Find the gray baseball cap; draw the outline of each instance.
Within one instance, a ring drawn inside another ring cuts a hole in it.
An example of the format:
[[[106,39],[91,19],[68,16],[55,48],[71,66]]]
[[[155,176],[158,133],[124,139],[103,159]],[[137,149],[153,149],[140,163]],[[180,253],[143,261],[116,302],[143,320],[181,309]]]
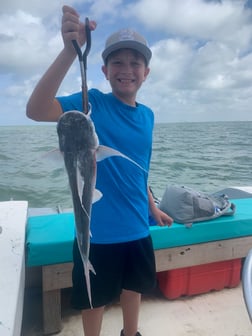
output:
[[[120,49],[126,48],[133,49],[139,52],[145,57],[147,63],[148,65],[152,55],[152,53],[150,49],[147,44],[147,41],[144,39],[145,38],[135,31],[130,29],[123,29],[119,31],[114,33],[110,36],[108,38],[106,41],[105,48],[101,55],[105,63],[107,58],[112,52],[113,52]]]

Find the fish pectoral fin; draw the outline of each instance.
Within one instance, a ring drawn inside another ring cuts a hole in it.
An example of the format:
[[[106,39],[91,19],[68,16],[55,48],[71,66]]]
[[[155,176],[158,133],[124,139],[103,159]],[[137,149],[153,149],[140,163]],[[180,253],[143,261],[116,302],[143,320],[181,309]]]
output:
[[[77,172],[76,170],[77,185],[78,193],[80,200],[82,199],[82,194],[83,190],[84,182],[82,179],[79,169],[76,167]]]
[[[109,147],[101,145],[99,145],[96,152],[96,159],[98,162],[110,157],[114,156],[118,156],[125,157],[125,155],[124,155],[120,152],[119,151]]]
[[[76,179],[77,177],[77,185],[79,201],[84,212],[87,216],[89,219],[90,221],[90,217],[86,208],[83,206],[82,201],[82,197],[84,182],[81,177],[81,175],[78,168],[76,168],[77,170]]]
[[[101,145],[99,145],[96,152],[96,159],[98,162],[110,157],[114,156],[118,156],[123,158],[131,162],[142,170],[147,173],[149,172],[142,167],[138,163],[127,156],[123,154],[119,151],[109,147]]]
[[[48,161],[46,162],[50,162],[53,166],[53,167],[58,168],[64,168],[64,154],[57,148],[56,148],[52,150],[43,154],[42,157],[42,159]]]
[[[102,194],[98,189],[94,189],[92,203],[94,203],[98,201],[102,198],[103,195]]]

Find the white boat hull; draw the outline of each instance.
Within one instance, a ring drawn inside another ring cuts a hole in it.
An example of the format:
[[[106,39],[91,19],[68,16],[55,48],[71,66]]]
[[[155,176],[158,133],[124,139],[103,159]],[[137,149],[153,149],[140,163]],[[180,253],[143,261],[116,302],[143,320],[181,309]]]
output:
[[[7,202],[0,202],[0,225],[1,229],[0,238],[0,263],[1,267],[0,276],[0,336],[20,336],[22,323],[23,307],[25,280],[25,231],[27,216],[28,202],[24,201],[11,201]]]

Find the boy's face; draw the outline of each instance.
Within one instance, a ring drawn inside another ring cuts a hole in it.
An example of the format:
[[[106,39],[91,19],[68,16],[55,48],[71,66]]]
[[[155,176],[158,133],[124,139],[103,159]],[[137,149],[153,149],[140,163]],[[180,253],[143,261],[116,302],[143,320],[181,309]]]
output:
[[[106,77],[109,81],[112,89],[113,94],[119,99],[125,103],[131,105],[135,106],[135,101],[137,92],[140,87],[147,77],[149,73],[150,69],[146,65],[145,59],[141,54],[134,50],[130,49],[121,49],[115,52],[108,56],[107,64],[102,67],[102,69]]]

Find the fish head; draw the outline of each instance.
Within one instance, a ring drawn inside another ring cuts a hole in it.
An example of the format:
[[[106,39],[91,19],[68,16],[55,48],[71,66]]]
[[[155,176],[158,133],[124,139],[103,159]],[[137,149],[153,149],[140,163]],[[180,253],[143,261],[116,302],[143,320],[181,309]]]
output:
[[[98,139],[94,127],[92,120],[90,118],[90,114],[86,115],[83,112],[75,111],[69,111],[64,113],[60,118],[57,125],[57,132],[58,134],[60,151],[64,153],[67,152],[71,152],[71,153],[83,151],[87,148],[95,150],[98,146]]]

